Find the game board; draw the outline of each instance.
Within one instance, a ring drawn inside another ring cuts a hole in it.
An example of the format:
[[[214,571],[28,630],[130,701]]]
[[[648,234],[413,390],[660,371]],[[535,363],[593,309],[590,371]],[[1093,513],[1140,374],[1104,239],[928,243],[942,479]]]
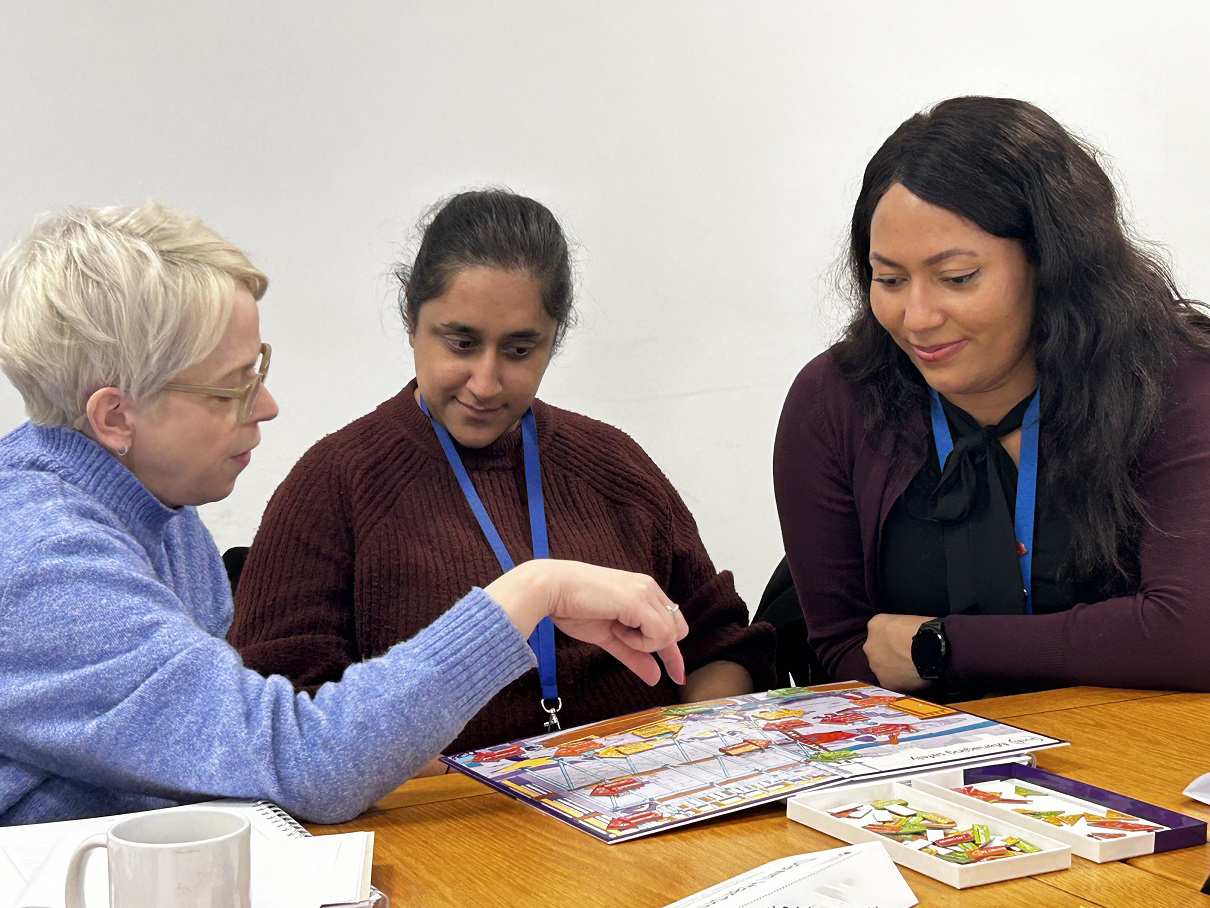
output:
[[[851,682],[804,688],[792,688],[698,703],[658,708],[475,751],[441,757],[449,765],[607,842],[618,842],[809,790],[853,781],[886,779],[938,770],[996,762],[1066,742],[869,685]]]

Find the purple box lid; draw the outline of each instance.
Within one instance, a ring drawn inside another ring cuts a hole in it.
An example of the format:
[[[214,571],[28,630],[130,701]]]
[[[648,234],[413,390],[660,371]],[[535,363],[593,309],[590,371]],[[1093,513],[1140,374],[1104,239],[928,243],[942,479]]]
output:
[[[964,779],[967,784],[1010,778],[1033,782],[1049,789],[1059,792],[1168,827],[1155,833],[1154,853],[1205,844],[1207,840],[1207,825],[1204,821],[1078,781],[1017,763],[1007,763],[972,768],[965,771]]]

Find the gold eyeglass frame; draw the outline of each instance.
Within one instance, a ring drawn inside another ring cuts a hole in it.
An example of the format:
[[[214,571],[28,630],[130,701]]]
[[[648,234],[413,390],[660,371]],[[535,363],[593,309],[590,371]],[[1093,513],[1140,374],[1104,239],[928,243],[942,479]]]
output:
[[[260,348],[261,359],[256,376],[243,386],[233,389],[183,383],[168,383],[162,386],[163,390],[202,394],[223,398],[240,400],[239,423],[246,422],[252,411],[260,389],[265,383],[269,369],[271,356],[271,345],[263,342]]]

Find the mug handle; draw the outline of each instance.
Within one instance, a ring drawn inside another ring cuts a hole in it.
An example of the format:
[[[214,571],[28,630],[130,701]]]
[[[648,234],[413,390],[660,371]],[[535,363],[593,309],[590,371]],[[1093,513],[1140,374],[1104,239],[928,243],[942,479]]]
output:
[[[84,863],[89,852],[96,848],[105,848],[107,844],[107,834],[97,834],[85,839],[76,849],[71,858],[68,869],[65,886],[65,898],[66,908],[85,908],[84,883]]]

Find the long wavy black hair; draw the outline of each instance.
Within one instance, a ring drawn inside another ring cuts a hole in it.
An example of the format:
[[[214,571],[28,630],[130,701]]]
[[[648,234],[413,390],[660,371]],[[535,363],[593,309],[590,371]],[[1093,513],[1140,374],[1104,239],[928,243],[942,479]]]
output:
[[[1071,536],[1065,571],[1083,575],[1100,570],[1129,583],[1137,581],[1137,545],[1144,512],[1130,472],[1158,420],[1169,370],[1180,347],[1189,346],[1210,354],[1210,322],[1195,301],[1182,298],[1167,264],[1152,250],[1129,236],[1114,187],[1095,151],[1034,105],[1015,99],[960,96],[909,118],[885,141],[868,164],[854,210],[845,276],[856,311],[835,354],[841,373],[863,388],[868,427],[901,435],[910,416],[924,406],[928,390],[918,370],[874,318],[870,303],[870,226],[875,207],[892,184],[901,184],[918,198],[962,216],[991,235],[1020,241],[1036,271],[1035,304],[1031,336],[1039,375],[1044,488],[1069,518]]]

